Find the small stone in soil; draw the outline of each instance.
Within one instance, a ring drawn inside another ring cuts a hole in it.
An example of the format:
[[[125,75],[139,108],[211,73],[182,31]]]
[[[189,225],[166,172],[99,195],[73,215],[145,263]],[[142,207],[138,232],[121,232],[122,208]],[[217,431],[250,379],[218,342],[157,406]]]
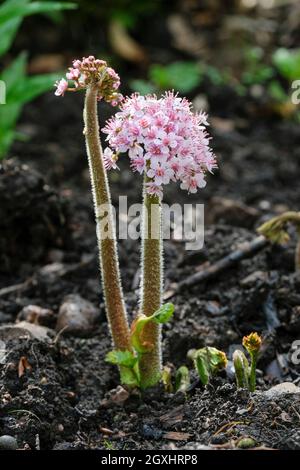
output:
[[[220,445],[226,443],[228,441],[228,437],[224,433],[220,433],[212,437],[210,441],[210,444],[216,445]]]
[[[124,389],[120,384],[116,389],[111,390],[108,394],[108,398],[103,398],[105,399],[101,400],[100,405],[101,407],[108,408],[114,405],[122,406],[128,399],[130,395],[128,391]]]
[[[300,387],[298,387],[294,384],[291,382],[283,382],[283,383],[276,385],[272,387],[268,390],[264,392],[263,393],[263,394],[266,398],[271,399],[287,394],[299,394],[300,392]]]
[[[24,320],[28,322],[45,326],[49,326],[54,316],[54,312],[53,311],[49,309],[43,308],[37,305],[27,305],[20,311],[16,319],[20,321]]]
[[[76,294],[73,294],[66,297],[60,308],[57,320],[56,329],[58,331],[64,330],[64,334],[84,337],[90,335],[99,319],[100,313],[99,309],[95,307],[92,303]]]
[[[18,448],[18,444],[16,439],[12,436],[8,435],[3,435],[1,436],[0,437],[0,450],[15,450]]]
[[[205,305],[205,310],[210,314],[213,316],[217,316],[223,314],[223,309],[220,308],[220,304],[218,302],[214,301],[207,301]]]
[[[33,338],[42,341],[49,341],[52,334],[53,336],[53,331],[43,326],[37,325],[24,321],[14,325],[7,325],[0,327],[0,339],[7,341],[11,339],[23,337],[28,338]]]
[[[242,409],[238,409],[236,412],[237,415],[241,416],[249,413],[248,409],[244,408],[240,408]]]

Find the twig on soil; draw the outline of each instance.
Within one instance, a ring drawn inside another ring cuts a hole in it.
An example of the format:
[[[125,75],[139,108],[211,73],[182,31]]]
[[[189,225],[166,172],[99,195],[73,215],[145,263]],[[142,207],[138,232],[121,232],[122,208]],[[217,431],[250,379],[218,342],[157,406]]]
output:
[[[225,423],[222,427],[215,432],[212,437],[214,437],[218,435],[226,430],[226,432],[230,431],[234,426],[245,424],[245,425],[249,424],[249,421],[233,421],[231,422]]]
[[[34,276],[31,277],[22,283],[20,283],[6,287],[0,289],[0,297],[3,297],[9,294],[11,294],[16,292],[21,291],[27,288],[32,285],[34,280]]]
[[[266,247],[269,243],[264,236],[260,236],[249,242],[243,244],[242,248],[235,250],[228,255],[222,258],[215,263],[208,266],[208,268],[202,270],[188,277],[176,285],[173,290],[168,290],[165,294],[164,300],[168,300],[184,290],[194,286],[200,283],[214,278],[224,271],[236,265],[243,260],[253,256]]]
[[[56,345],[58,342],[60,338],[63,333],[68,327],[68,325],[67,325],[64,327],[58,332],[53,341],[53,345]]]

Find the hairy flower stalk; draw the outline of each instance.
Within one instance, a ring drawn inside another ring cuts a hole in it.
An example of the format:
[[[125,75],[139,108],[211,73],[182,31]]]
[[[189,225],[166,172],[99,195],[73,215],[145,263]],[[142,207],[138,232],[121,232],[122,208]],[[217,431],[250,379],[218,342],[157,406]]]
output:
[[[117,75],[105,62],[91,56],[80,61],[75,60],[67,75],[68,80],[73,80],[74,87],[69,88],[68,82],[64,79],[57,83],[56,95],[63,95],[65,91],[74,91],[86,89],[84,113],[84,132],[87,150],[97,229],[97,238],[103,287],[107,316],[114,345],[117,350],[131,350],[130,336],[120,279],[115,230],[112,213],[112,206],[104,159],[99,134],[99,127],[97,111],[97,101],[104,99],[114,105],[120,101],[121,95],[115,91],[119,85],[119,79]]]
[[[99,130],[97,114],[97,88],[92,85],[87,88],[86,95],[84,113],[85,135],[91,179],[97,228],[97,238],[99,250],[103,288],[105,299],[107,315],[113,340],[114,347],[121,350],[130,349],[129,331],[120,280],[115,230],[113,221],[110,195],[106,171],[104,165],[102,151],[99,136]],[[108,226],[104,227],[97,209],[105,205],[106,208],[105,221]],[[105,227],[106,232],[106,236],[102,231]]]
[[[159,322],[147,321],[160,308],[162,301],[163,279],[161,202],[163,195],[163,187],[172,181],[181,183],[180,187],[190,193],[195,193],[206,185],[205,176],[207,170],[211,172],[216,166],[215,158],[209,146],[209,137],[206,131],[207,119],[203,113],[192,114],[191,105],[185,98],[180,98],[172,92],[168,92],[159,100],[155,95],[143,96],[135,94],[125,100],[121,105],[121,110],[108,122],[103,130],[107,135],[110,148],[105,149],[105,168],[116,168],[116,163],[121,153],[128,152],[132,170],[144,175],[144,190],[142,244],[142,268],[140,302],[140,313],[132,328],[132,339],[135,343],[134,349],[139,352],[139,369],[140,387],[146,388],[156,384],[161,376],[161,334]]]
[[[144,180],[143,199],[142,242],[141,265],[142,272],[141,277],[141,289],[140,300],[141,298],[140,313],[150,317],[155,311],[159,309],[162,303],[163,275],[163,255],[161,217],[161,201],[159,196],[147,193],[147,184],[149,181],[149,177],[145,176]],[[161,325],[150,321],[145,327],[143,333],[143,339],[152,346],[151,350],[143,354],[139,363],[141,386],[146,388],[156,384],[160,378],[162,362],[161,345]]]

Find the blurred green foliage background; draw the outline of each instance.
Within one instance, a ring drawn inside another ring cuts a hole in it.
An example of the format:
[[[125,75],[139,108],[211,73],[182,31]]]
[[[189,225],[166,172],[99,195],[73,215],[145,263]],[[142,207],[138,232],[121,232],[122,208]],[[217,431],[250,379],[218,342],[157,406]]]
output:
[[[231,89],[237,99],[242,97],[260,108],[267,106],[268,111],[285,119],[299,119],[299,110],[290,100],[292,82],[300,78],[300,51],[298,44],[297,28],[300,22],[299,4],[291,0],[275,0],[268,2],[261,0],[216,0],[199,2],[195,0],[180,0],[171,2],[163,0],[79,0],[74,2],[21,0],[3,0],[0,4],[0,79],[6,84],[6,105],[0,105],[0,159],[9,154],[9,150],[15,139],[26,138],[15,130],[24,105],[51,89],[54,82],[74,57],[92,54],[107,58],[121,73],[124,92],[159,93],[171,88],[192,99],[200,95],[210,96],[219,91]]]

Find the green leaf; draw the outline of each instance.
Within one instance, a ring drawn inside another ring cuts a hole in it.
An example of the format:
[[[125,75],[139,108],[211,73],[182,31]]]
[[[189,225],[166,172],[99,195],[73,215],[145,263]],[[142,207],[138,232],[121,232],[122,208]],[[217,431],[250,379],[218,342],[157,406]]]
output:
[[[203,385],[207,385],[209,381],[210,377],[208,362],[205,357],[201,355],[197,355],[195,358],[194,363],[200,379]]]
[[[273,55],[273,62],[276,67],[281,75],[285,78],[292,81],[300,78],[300,49],[288,50],[290,49],[280,48]]]
[[[284,218],[284,214],[280,215],[282,216],[277,216],[267,221],[259,227],[258,226],[257,232],[265,237],[273,243],[280,244],[284,244],[288,242],[290,238],[288,233],[286,230],[286,225],[288,221]]]
[[[27,77],[23,82],[21,87],[18,87],[12,95],[12,100],[23,104],[32,100],[38,96],[49,90],[53,89],[55,81],[59,78],[59,74],[44,74],[42,75],[35,75],[31,77]]]
[[[14,10],[20,8],[26,8],[26,5],[30,3],[31,0],[5,0],[0,7],[0,23],[7,21],[10,19],[17,17],[18,15],[13,14]]]
[[[225,353],[224,352],[212,347],[207,347],[209,348],[204,348],[209,351],[208,352],[209,358],[209,363],[212,373],[227,367],[227,358]]]
[[[132,369],[136,364],[138,359],[137,358],[131,351],[125,350],[126,351],[118,350],[114,350],[109,352],[106,356],[105,361],[115,365],[122,366]]]
[[[148,317],[142,314],[137,316],[137,317],[133,322],[131,328],[131,343],[133,347],[138,353],[142,354],[150,351],[153,347],[153,345],[148,343],[144,341],[143,336],[143,330],[146,324],[150,322],[152,317]]]
[[[131,351],[125,350],[126,351],[118,350],[113,350],[108,353],[105,358],[105,361],[118,366],[120,371],[121,383],[127,385],[131,387],[139,387],[140,383],[139,382],[139,375],[137,366],[138,358]]]
[[[280,83],[281,82],[275,81],[277,80],[272,80],[269,85],[268,88],[268,92],[270,96],[272,99],[281,103],[286,103],[289,98],[287,94]]]
[[[4,23],[0,24],[0,39],[1,37],[0,46],[0,58],[9,49],[14,39],[20,25],[22,21],[22,17],[14,17],[9,20],[5,21]],[[17,4],[25,6],[31,0],[7,0],[0,8],[0,14],[4,12],[7,8]]]
[[[15,91],[21,88],[23,83],[26,66],[26,54],[22,53],[6,68],[0,77],[0,79],[4,81],[6,86],[6,104],[0,106],[1,119],[0,120],[0,158],[4,157],[13,141],[15,134],[14,129],[22,108],[22,104],[14,102],[12,95]]]
[[[29,77],[25,76],[27,61],[27,57],[26,53],[21,53],[4,71],[0,77],[0,79],[4,81],[6,85],[6,92],[7,94],[6,99],[7,105],[18,103],[23,104],[29,101],[43,93],[53,88],[55,81],[59,78],[59,74],[50,74],[36,75]]]
[[[196,369],[198,373],[200,380],[205,386],[211,378],[209,377],[227,366],[227,358],[225,353],[213,347],[206,347],[198,350],[193,350],[188,353],[188,357],[193,360]]]
[[[7,0],[0,6],[0,57],[8,51],[12,44],[24,17],[36,13],[54,13],[66,9],[76,8],[77,4],[66,2],[31,2],[31,0]]]
[[[190,92],[194,89],[201,83],[203,76],[202,70],[197,63],[191,62],[175,62],[167,66],[159,65],[152,65],[149,72],[150,79],[162,90],[171,89],[175,89],[182,93],[186,93]]]
[[[40,75],[30,77],[26,77],[26,68],[27,62],[25,53],[22,53],[4,70],[0,77],[5,82],[6,90],[6,105],[1,105],[0,136],[0,158],[4,157],[13,141],[16,135],[14,129],[21,112],[23,104],[30,101],[44,92],[52,88],[56,79],[58,79],[58,75],[54,74]],[[67,9],[74,9],[78,5],[68,2],[60,2],[20,0],[6,0],[0,7],[0,57],[9,49],[13,41],[24,16],[39,13],[52,13]]]
[[[3,72],[0,76],[0,79],[4,81],[6,85],[7,101],[8,102],[9,98],[14,92],[16,88],[20,87],[23,81],[25,75],[27,62],[27,53],[21,53]]]
[[[53,88],[55,80],[59,78],[59,74],[53,74],[37,75],[29,77],[26,76],[27,57],[25,53],[21,53],[4,71],[0,77],[5,82],[6,88],[6,104],[0,107],[1,118],[0,123],[0,158],[3,158],[7,152],[15,137],[14,129],[22,110],[23,105],[45,92]]]
[[[245,71],[242,76],[242,80],[246,85],[261,84],[265,82],[270,79],[274,75],[274,71],[271,67],[263,66],[256,66],[258,67],[254,70]]]
[[[143,335],[143,331],[147,323],[154,322],[159,324],[166,323],[174,313],[174,305],[170,303],[165,304],[152,315],[148,317],[143,314],[138,315],[132,324],[131,331],[131,343],[134,348],[138,353],[142,354],[151,351],[153,345],[144,340]]]
[[[11,129],[10,130],[6,130],[4,133],[0,127],[0,160],[5,157],[6,154],[9,148],[14,140],[15,136],[15,132]]]
[[[23,0],[13,1],[9,0],[11,1],[6,1],[4,5],[0,9],[0,25],[1,25],[10,20],[19,17],[23,17],[39,13],[51,13],[57,11],[74,9],[78,7],[75,3],[54,1],[33,1],[29,2]]]
[[[170,319],[174,312],[175,308],[173,304],[171,303],[166,303],[159,309],[149,318],[156,323],[161,324],[165,323]]]
[[[134,369],[122,366],[120,366],[120,377],[121,383],[126,385],[130,387],[140,387],[140,383],[138,375]]]

